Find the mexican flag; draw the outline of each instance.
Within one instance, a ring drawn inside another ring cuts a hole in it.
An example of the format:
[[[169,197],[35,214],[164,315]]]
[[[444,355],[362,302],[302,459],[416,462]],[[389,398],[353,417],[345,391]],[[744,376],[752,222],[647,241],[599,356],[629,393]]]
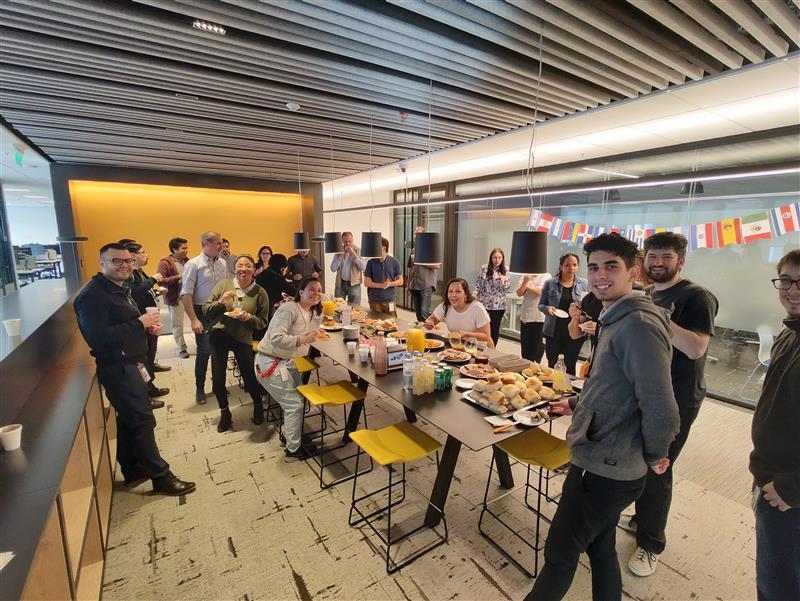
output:
[[[741,225],[742,239],[743,243],[748,244],[759,239],[772,239],[772,234],[769,221],[769,216],[767,212],[763,212],[741,217]]]

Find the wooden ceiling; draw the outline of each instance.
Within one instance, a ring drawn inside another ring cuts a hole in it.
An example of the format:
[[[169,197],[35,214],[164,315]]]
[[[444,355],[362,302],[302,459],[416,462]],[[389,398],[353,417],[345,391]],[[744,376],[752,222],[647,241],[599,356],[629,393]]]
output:
[[[313,181],[326,181],[449,146],[551,119],[796,52],[800,31],[798,0],[178,0],[0,0],[0,114],[57,162],[97,164],[296,180]],[[225,36],[192,27],[197,19],[225,28]],[[289,111],[286,103],[300,104],[299,111]]]

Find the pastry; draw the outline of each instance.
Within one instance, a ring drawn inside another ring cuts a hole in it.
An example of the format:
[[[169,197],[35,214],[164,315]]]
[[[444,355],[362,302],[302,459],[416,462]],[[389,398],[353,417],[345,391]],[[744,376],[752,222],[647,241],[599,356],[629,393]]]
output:
[[[527,387],[538,391],[543,385],[540,379],[536,377],[530,377],[525,382]]]
[[[512,398],[518,395],[519,391],[515,384],[506,384],[502,386],[501,391],[508,399]]]

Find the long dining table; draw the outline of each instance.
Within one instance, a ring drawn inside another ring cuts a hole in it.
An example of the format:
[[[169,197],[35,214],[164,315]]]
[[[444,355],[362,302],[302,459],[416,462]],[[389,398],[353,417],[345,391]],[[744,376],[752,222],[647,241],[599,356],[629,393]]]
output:
[[[474,451],[483,450],[502,440],[521,433],[521,426],[516,426],[495,435],[493,427],[484,418],[491,414],[486,410],[471,403],[462,398],[463,392],[455,388],[416,396],[403,388],[402,369],[391,370],[384,376],[376,376],[373,364],[369,361],[362,363],[357,353],[349,356],[341,331],[329,333],[330,339],[314,341],[311,346],[313,356],[324,355],[350,372],[352,382],[366,392],[369,386],[373,386],[403,406],[410,421],[419,416],[436,427],[447,435],[435,480],[430,497],[430,504],[424,522],[431,528],[439,523],[441,514],[435,508],[444,509],[462,445]],[[501,485],[509,490],[514,484],[508,456],[499,449],[495,449],[494,457]],[[345,440],[348,433],[357,429],[363,407],[363,400],[353,404],[347,418]],[[398,329],[407,330],[410,324],[397,319]],[[453,365],[453,380],[457,379],[459,372],[457,365]],[[369,313],[371,317],[385,318],[389,316]],[[500,353],[489,349],[490,358]]]

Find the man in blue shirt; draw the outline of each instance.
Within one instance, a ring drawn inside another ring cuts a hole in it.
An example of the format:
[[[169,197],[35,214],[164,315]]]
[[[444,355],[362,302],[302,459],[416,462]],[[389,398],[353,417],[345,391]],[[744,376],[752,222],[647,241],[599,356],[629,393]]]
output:
[[[372,311],[391,314],[396,316],[395,300],[395,292],[394,288],[403,285],[402,267],[399,261],[389,254],[389,242],[386,238],[382,238],[381,258],[371,258],[367,263],[364,273],[364,283],[368,291],[369,306]]]

